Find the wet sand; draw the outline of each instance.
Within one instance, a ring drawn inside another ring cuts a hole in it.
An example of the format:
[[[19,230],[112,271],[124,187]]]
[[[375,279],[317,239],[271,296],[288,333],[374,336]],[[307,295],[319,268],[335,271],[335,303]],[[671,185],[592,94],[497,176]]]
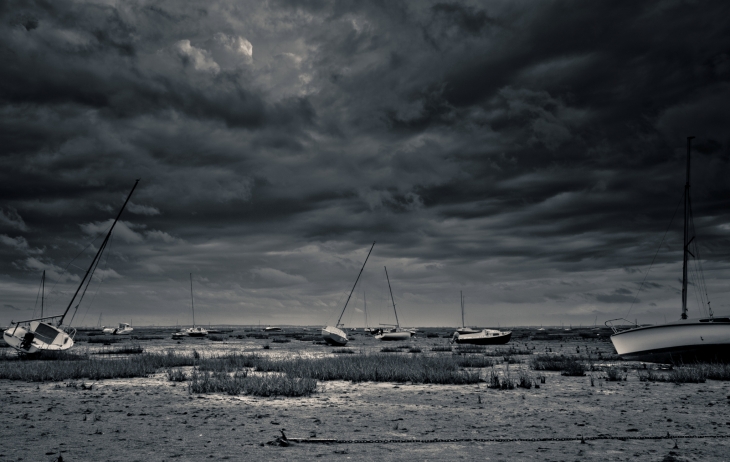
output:
[[[546,372],[546,383],[535,389],[493,390],[481,385],[425,385],[381,383],[320,382],[319,393],[306,398],[259,398],[247,396],[189,395],[186,384],[169,382],[163,372],[147,378],[105,380],[91,383],[91,389],[81,389],[81,382],[37,383],[1,381],[0,461],[54,460],[60,453],[65,461],[230,460],[287,460],[327,458],[341,460],[655,460],[727,460],[730,453],[729,383],[712,381],[701,384],[642,383],[633,371],[624,383],[595,379],[592,387],[589,377],[563,377],[555,372]],[[667,435],[726,435],[720,439],[678,439],[678,450],[673,440],[615,440],[546,442],[362,444],[294,444],[286,448],[263,444],[278,436],[282,428],[289,437],[310,437],[354,440],[385,439],[548,438],[609,435],[617,437]],[[304,351],[317,355],[330,353],[327,347],[296,342],[271,345],[271,350],[261,350],[262,341],[216,342],[185,340],[177,348],[226,351],[237,349],[287,356]],[[544,349],[609,348],[602,342],[526,342],[538,351]],[[375,352],[382,344],[355,338],[352,348]],[[425,353],[443,339],[415,339]],[[528,364],[509,365],[511,374]]]

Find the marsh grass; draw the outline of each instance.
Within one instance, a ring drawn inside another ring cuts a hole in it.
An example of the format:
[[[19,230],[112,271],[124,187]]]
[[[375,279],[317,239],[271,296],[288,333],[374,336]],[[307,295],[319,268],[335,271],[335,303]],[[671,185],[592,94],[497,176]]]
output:
[[[485,352],[485,355],[497,357],[502,356],[527,355],[532,355],[532,350],[526,349],[522,349],[511,347],[507,349],[497,348],[493,350]]]
[[[420,347],[416,346],[410,346],[408,350],[409,353],[421,353],[422,351],[422,349]]]
[[[492,367],[494,366],[494,362],[491,358],[480,355],[469,355],[467,356],[459,357],[455,357],[455,361],[456,361],[459,367],[466,368],[481,368]]]
[[[486,347],[478,345],[472,345],[467,344],[463,345],[459,345],[456,349],[456,354],[486,354]]]
[[[625,381],[627,380],[628,374],[626,370],[621,368],[617,366],[612,366],[605,369],[606,374],[605,379],[610,382]]]
[[[317,381],[311,378],[293,377],[285,373],[280,373],[261,375],[251,375],[244,370],[230,374],[226,372],[205,372],[192,371],[188,386],[189,393],[226,393],[230,395],[241,395],[241,394],[266,397],[273,396],[282,396],[293,397],[308,396],[317,391]]]
[[[461,370],[457,360],[452,357],[372,354],[373,355],[352,355],[329,358],[302,358],[283,360],[273,360],[261,357],[255,369],[261,372],[281,372],[293,377],[312,378],[320,381],[343,380],[354,382],[400,382],[446,384],[473,384],[479,382],[479,373]]]
[[[221,335],[209,335],[208,338],[212,341],[221,342],[225,340],[225,337]]]
[[[382,353],[392,353],[401,351],[398,348],[394,347],[382,347],[380,351]]]
[[[579,358],[567,356],[548,355],[545,354],[541,355],[535,355],[530,360],[530,366],[533,370],[540,371],[560,371],[561,375],[570,376],[584,376],[585,374],[586,368],[583,362]]]
[[[513,380],[510,375],[508,370],[504,376],[500,376],[499,373],[492,369],[489,376],[488,383],[488,387],[493,389],[504,390],[511,390],[515,388],[515,384],[514,380]]]
[[[445,345],[443,346],[435,346],[431,348],[431,351],[436,352],[450,352],[452,351],[452,347],[449,345]]]
[[[110,359],[93,358],[85,357],[81,359],[30,360],[0,361],[0,379],[19,380],[38,382],[86,379],[97,380],[115,378],[143,377],[154,373],[161,368],[185,366],[190,366],[194,364],[194,360],[191,356],[180,355],[171,351],[165,354],[157,354],[143,353],[132,358]]]
[[[511,356],[504,356],[503,361],[504,363],[511,364],[518,364],[523,362],[521,359],[515,358]]]
[[[357,353],[353,350],[349,348],[341,348],[339,349],[334,349],[333,348],[332,353],[337,354],[353,354]]]
[[[98,355],[110,355],[133,354],[140,354],[144,353],[144,349],[138,345],[123,346],[125,347],[104,349],[100,351],[92,353]]]
[[[667,382],[680,384],[681,383],[704,383],[709,376],[707,366],[699,364],[697,365],[679,367],[663,373],[658,373],[651,369],[638,371],[639,380],[643,382]]]
[[[274,343],[288,343],[292,341],[288,338],[273,338],[272,341]]]
[[[518,374],[516,386],[520,388],[529,389],[533,386],[534,381],[531,375],[525,370],[521,369]]]
[[[167,377],[169,381],[178,382],[183,382],[188,380],[188,375],[180,368],[168,368],[166,372]]]
[[[105,337],[95,338],[85,338],[85,340],[88,343],[95,344],[99,343],[106,344],[119,343],[123,339],[113,337],[109,337],[103,336]],[[78,341],[84,341],[84,337],[77,340]]]

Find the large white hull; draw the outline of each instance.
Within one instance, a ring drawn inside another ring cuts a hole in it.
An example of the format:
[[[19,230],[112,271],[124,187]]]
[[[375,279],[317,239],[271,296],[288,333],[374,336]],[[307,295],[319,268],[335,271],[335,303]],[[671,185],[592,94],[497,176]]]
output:
[[[611,336],[611,340],[619,356],[624,359],[668,363],[703,361],[728,361],[730,357],[730,320],[724,321],[729,318],[717,318],[717,322],[711,322],[707,319],[684,320],[660,325],[641,327],[619,332]]]
[[[331,326],[327,326],[322,329],[322,336],[325,342],[331,345],[340,346],[345,346],[348,342],[348,338],[346,333],[340,329],[336,327]]]
[[[73,338],[67,333],[60,329],[45,323],[33,320],[27,328],[19,326],[12,326],[3,332],[3,338],[6,343],[21,353],[32,354],[44,351],[61,351],[66,350],[72,347],[74,343]]]

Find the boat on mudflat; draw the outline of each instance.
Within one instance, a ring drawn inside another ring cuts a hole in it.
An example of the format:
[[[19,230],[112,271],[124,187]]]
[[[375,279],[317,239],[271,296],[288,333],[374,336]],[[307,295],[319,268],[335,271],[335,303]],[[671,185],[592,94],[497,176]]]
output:
[[[510,341],[512,333],[511,331],[503,331],[491,329],[483,329],[481,332],[475,333],[462,334],[458,332],[455,332],[452,338],[452,343],[463,344],[486,345],[499,345],[508,343]]]
[[[390,329],[384,330],[381,329],[374,337],[379,340],[384,341],[404,341],[410,339],[414,334],[410,331],[401,329],[400,327],[393,295],[388,276],[387,270],[384,266],[387,280],[396,321],[396,325]]]
[[[618,354],[622,359],[675,364],[703,361],[730,362],[730,318],[726,315],[715,317],[708,299],[700,264],[696,265],[699,271],[694,281],[701,286],[695,289],[699,297],[707,307],[708,316],[688,320],[687,309],[689,255],[698,260],[699,255],[694,236],[689,235],[694,232],[690,196],[690,157],[692,136],[687,138],[686,182],[684,193],[684,232],[681,318],[676,321],[657,325],[643,326],[621,318],[610,320],[604,323],[615,332],[610,338]],[[613,325],[617,320],[625,324]],[[634,327],[624,329],[627,324]]]
[[[349,340],[345,331],[340,328],[342,325],[341,320],[359,279],[363,271],[376,242],[373,243],[353,286],[335,326],[326,326],[322,329],[321,334],[323,339],[327,344],[335,346],[345,346]]]
[[[70,349],[74,344],[76,330],[69,325],[63,324],[71,308],[77,300],[74,316],[87,289],[103,253],[107,246],[114,228],[140,180],[137,180],[117,215],[81,281],[63,314],[54,316],[43,316],[39,318],[22,321],[12,322],[10,327],[3,332],[3,340],[21,354],[34,354],[43,351],[62,351]]]

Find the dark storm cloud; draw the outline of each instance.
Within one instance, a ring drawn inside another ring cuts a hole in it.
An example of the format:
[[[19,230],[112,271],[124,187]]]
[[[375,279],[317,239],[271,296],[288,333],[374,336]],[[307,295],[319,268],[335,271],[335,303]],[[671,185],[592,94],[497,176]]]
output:
[[[186,277],[193,271],[201,300],[213,322],[249,322],[271,315],[270,322],[320,323],[337,311],[338,300],[358,271],[370,242],[378,241],[364,281],[380,288],[382,266],[387,265],[405,316],[438,324],[456,322],[448,311],[459,288],[468,292],[476,322],[495,323],[491,315],[517,305],[502,322],[536,324],[558,314],[580,322],[601,313],[623,312],[636,294],[626,292],[642,282],[660,242],[662,246],[636,309],[656,303],[674,305],[678,262],[681,258],[681,210],[661,241],[683,193],[685,137],[694,134],[693,189],[695,225],[710,285],[719,292],[719,305],[730,303],[721,283],[730,259],[730,140],[726,110],[730,101],[730,40],[725,23],[730,7],[723,2],[692,3],[670,2],[382,2],[142,2],[115,4],[62,2],[6,2],[0,6],[0,257],[1,282],[9,306],[26,306],[43,268],[59,281],[58,298],[68,297],[79,267],[85,266],[137,177],[142,179],[120,223],[100,272],[100,309],[169,324],[187,304]]]

